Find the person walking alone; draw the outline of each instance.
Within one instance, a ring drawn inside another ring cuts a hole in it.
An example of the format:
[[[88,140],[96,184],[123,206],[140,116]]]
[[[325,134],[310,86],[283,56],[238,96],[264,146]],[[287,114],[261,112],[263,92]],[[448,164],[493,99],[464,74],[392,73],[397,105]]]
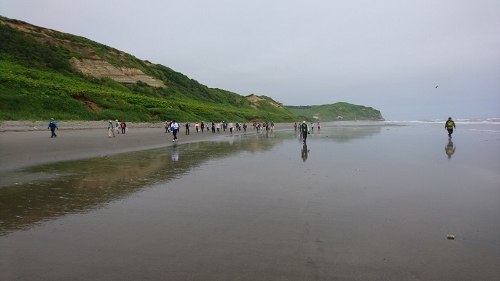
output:
[[[117,122],[115,124],[115,128],[116,134],[119,134],[120,132],[120,125],[118,121],[119,120],[114,121]]]
[[[55,133],[56,128],[58,131],[58,126],[54,119],[55,118],[51,118],[51,120],[48,125],[48,129],[52,130],[51,131],[51,138],[56,137],[58,136]]]
[[[174,136],[173,140],[174,142],[178,141],[177,135],[179,131],[179,125],[177,121],[175,120],[173,120],[171,127],[171,129],[173,133],[173,138]]]
[[[122,134],[125,134],[126,130],[126,126],[127,127],[125,122],[123,120],[120,124],[120,129],[121,127]]]
[[[448,132],[448,134],[449,138],[453,137],[451,136],[453,132],[453,129],[456,128],[455,124],[451,117],[449,117],[445,124],[445,128]]]
[[[186,122],[185,125],[185,134],[188,135],[189,135],[189,130],[190,126],[189,122]]]
[[[115,129],[112,121],[110,120],[109,119],[108,126],[108,137],[115,137],[115,132],[114,134]]]
[[[308,132],[308,126],[306,122],[304,120],[300,126],[300,130],[302,135],[304,145],[306,143]]]

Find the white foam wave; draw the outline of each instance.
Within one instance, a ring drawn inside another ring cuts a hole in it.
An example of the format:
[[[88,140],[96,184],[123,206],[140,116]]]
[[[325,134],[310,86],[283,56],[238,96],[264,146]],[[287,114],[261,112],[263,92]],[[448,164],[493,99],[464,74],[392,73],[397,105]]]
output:
[[[473,119],[458,119],[454,120],[457,125],[459,124],[466,125],[468,124],[473,125],[500,125],[500,118],[477,118]],[[425,124],[442,123],[446,122],[447,119],[430,119],[428,120],[394,120],[384,121],[387,123],[418,123]]]

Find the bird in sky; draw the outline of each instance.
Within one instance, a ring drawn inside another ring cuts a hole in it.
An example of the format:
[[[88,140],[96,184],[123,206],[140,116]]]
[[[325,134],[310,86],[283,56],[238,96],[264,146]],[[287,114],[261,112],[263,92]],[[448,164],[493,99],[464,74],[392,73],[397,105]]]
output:
[[[437,88],[438,88],[438,86],[434,87]]]

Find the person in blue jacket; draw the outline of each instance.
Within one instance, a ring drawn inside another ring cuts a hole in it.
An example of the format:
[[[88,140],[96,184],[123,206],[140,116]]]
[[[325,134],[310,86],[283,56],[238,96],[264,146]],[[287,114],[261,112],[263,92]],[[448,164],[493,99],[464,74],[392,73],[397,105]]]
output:
[[[48,129],[52,130],[51,131],[51,138],[56,137],[58,136],[55,133],[56,128],[58,131],[58,126],[56,122],[55,123],[54,118],[51,118],[51,120],[48,125]]]

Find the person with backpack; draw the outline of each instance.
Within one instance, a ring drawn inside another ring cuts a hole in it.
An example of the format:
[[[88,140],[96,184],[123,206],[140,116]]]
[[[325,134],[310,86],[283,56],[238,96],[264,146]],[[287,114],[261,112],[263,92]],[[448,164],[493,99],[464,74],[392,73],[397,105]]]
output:
[[[308,132],[308,126],[306,122],[304,120],[300,126],[300,130],[302,135],[304,145],[306,143]]]
[[[115,135],[114,131],[115,131],[113,123],[111,120],[109,120],[108,125],[108,137],[115,137]]]
[[[448,132],[448,134],[449,138],[453,137],[451,136],[453,132],[453,129],[456,128],[455,124],[451,117],[449,117],[445,124],[445,128]]]
[[[120,124],[120,129],[121,127],[122,134],[125,134],[126,130],[126,126],[127,127],[125,122],[123,120]]]
[[[118,121],[119,120],[115,120],[116,124],[115,122],[115,128],[116,134],[119,134],[120,132],[120,128],[119,130],[120,126],[120,125]]]
[[[48,125],[48,129],[52,130],[51,131],[51,138],[56,137],[57,137],[57,133],[56,135],[55,133],[56,128],[58,131],[58,126],[56,122],[55,123],[54,118],[51,118],[51,120]]]
[[[179,129],[179,125],[176,120],[173,120],[171,124],[171,130],[173,133],[173,142],[179,141],[178,140],[177,136]]]

